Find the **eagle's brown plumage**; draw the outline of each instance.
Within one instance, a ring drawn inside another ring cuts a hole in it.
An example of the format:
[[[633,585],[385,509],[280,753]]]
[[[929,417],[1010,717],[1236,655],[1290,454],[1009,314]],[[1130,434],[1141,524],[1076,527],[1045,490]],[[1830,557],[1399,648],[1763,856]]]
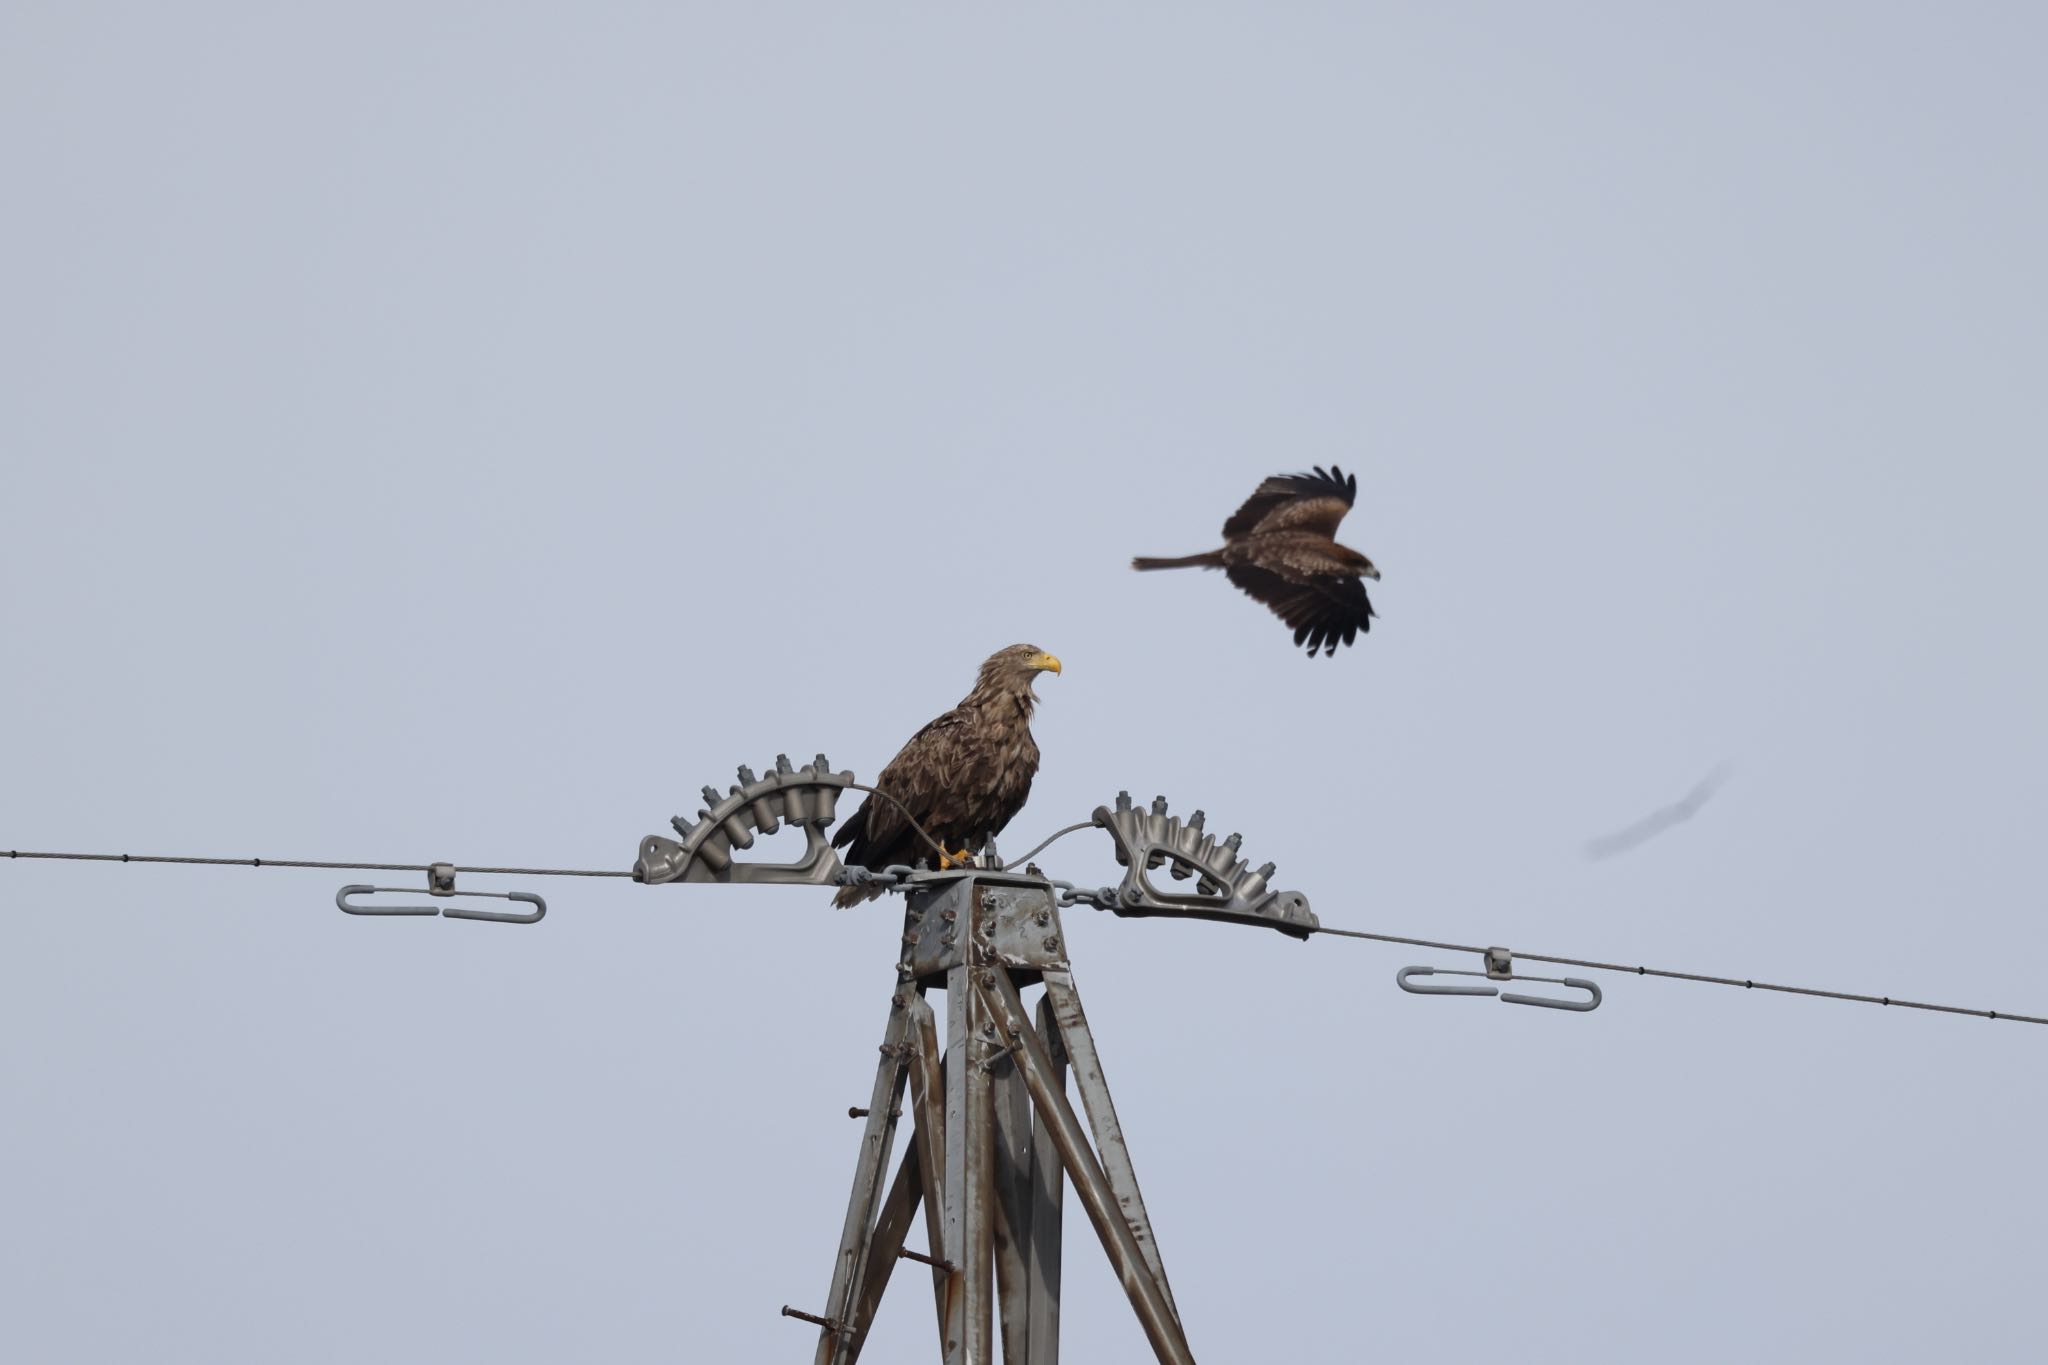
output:
[[[1059,660],[1034,646],[1019,643],[993,654],[982,666],[975,686],[959,704],[920,729],[882,771],[874,786],[900,803],[948,853],[964,856],[977,851],[1004,828],[1025,803],[1041,756],[1028,727],[1036,701],[1031,685],[1039,672],[1060,672]],[[833,837],[833,845],[846,848],[845,862],[872,869],[943,860],[893,802],[871,795]],[[833,903],[843,908],[880,894],[882,887],[842,887]]]
[[[1268,478],[1224,525],[1222,549],[1182,558],[1135,558],[1132,567],[1142,570],[1188,567],[1223,568],[1231,582],[1254,599],[1265,604],[1294,631],[1294,643],[1306,646],[1310,657],[1353,643],[1358,633],[1368,631],[1374,612],[1361,579],[1381,577],[1369,558],[1335,541],[1336,530],[1356,498],[1356,477],[1333,465],[1330,470]]]

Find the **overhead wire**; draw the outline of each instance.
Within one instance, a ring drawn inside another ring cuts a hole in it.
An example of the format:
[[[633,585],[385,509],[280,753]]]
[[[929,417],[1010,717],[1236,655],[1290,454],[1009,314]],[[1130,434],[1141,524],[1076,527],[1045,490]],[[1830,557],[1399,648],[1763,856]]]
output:
[[[2046,1026],[2048,1017],[1911,1000],[1876,994],[1849,992],[1563,956],[1510,950],[1514,960],[1810,997]],[[212,857],[30,851],[0,850],[8,859],[333,870],[402,871],[428,873],[430,864],[358,861]],[[1484,955],[1488,947],[1320,925],[1312,933],[1443,951]],[[454,864],[456,872],[493,875],[633,878],[630,870],[513,867]],[[1057,839],[1089,826],[1089,821],[1062,828],[1014,863],[1025,863]],[[900,807],[902,803],[878,789],[850,784]],[[918,833],[936,848],[940,845],[905,812]]]
[[[394,863],[252,858],[226,858],[158,855],[102,854],[5,850],[9,859],[54,860],[159,864],[238,866],[341,870],[408,871],[428,872],[431,865]],[[534,876],[610,877],[633,878],[631,870],[558,869],[506,867],[454,864],[455,872]]]
[[[1008,865],[1027,865],[1039,854],[1056,841],[1070,834],[1096,826],[1094,820],[1072,824],[1054,832],[1027,853],[1018,858],[1009,860]]]
[[[431,865],[384,862],[182,856],[48,852],[5,850],[7,858],[18,859],[190,865],[272,867],[337,870],[403,871],[428,872]],[[505,867],[453,864],[455,872],[502,875],[633,878],[631,870]],[[952,855],[925,828],[899,799],[881,789],[859,783],[846,783],[847,788],[875,795],[897,808],[916,833],[941,856],[950,859]]]
[[[943,844],[928,832],[902,801],[877,787],[855,782],[849,782],[844,785],[849,789],[863,792],[879,797],[894,806],[917,834],[940,855],[942,867],[957,861],[951,851],[944,848]]]
[[[2048,1025],[2048,1017],[2035,1016],[1907,1000],[1894,997],[1779,984],[1743,978],[1737,978],[1510,950],[1515,960],[1748,989],[1977,1017],[1994,1020]],[[1486,947],[1319,926],[1315,933],[1427,948],[1442,951],[1486,954]]]

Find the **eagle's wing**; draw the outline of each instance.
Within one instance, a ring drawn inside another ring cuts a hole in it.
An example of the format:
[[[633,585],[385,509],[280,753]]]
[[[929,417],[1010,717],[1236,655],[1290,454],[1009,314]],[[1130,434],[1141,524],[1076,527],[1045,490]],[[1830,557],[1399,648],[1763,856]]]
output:
[[[1332,538],[1356,497],[1356,478],[1333,465],[1328,471],[1316,466],[1314,473],[1269,477],[1224,525],[1222,534],[1227,541],[1257,532],[1306,531]]]
[[[925,847],[896,801],[929,827],[942,784],[957,763],[970,720],[957,707],[934,719],[914,734],[884,769],[874,785],[895,798],[894,802],[871,795],[833,837],[835,847],[856,843],[856,859],[895,849],[908,841]]]
[[[1333,655],[1339,644],[1351,645],[1360,632],[1369,631],[1373,610],[1362,581],[1352,576],[1285,573],[1255,564],[1241,563],[1228,566],[1225,571],[1231,582],[1256,600],[1265,604],[1294,631],[1294,644],[1306,646],[1311,657],[1320,651]]]

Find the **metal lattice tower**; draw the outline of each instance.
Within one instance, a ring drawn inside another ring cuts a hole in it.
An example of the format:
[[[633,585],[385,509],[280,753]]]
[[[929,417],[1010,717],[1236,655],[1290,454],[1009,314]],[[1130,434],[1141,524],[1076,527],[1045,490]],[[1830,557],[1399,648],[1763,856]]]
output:
[[[944,1365],[993,1365],[998,1339],[1006,1365],[1058,1365],[1064,1193],[1070,1184],[1161,1363],[1192,1365],[1193,1359],[1071,969],[1060,908],[1085,903],[1126,916],[1177,915],[1261,925],[1304,938],[1318,927],[1304,896],[1268,890],[1271,864],[1252,871],[1238,856],[1238,835],[1219,842],[1205,832],[1200,811],[1185,822],[1168,815],[1163,797],[1141,811],[1124,795],[1092,819],[1110,834],[1125,870],[1121,886],[1085,891],[1038,874],[984,866],[949,872],[843,869],[822,835],[853,775],[832,772],[823,756],[798,769],[783,758],[761,779],[745,768],[726,797],[709,788],[696,821],[674,820],[681,842],[656,835],[643,840],[634,876],[645,882],[881,884],[906,896],[905,927],[868,1107],[848,1205],[823,1313],[783,1310],[820,1328],[814,1365],[853,1365],[862,1352],[884,1294],[902,1259],[928,1265]],[[796,863],[764,864],[733,856],[785,823],[803,829],[807,848]],[[1163,867],[1192,891],[1162,891],[1146,875]],[[928,1254],[904,1246],[921,1211]],[[946,992],[945,1039],[927,994],[934,989]],[[911,1134],[896,1158],[898,1127],[907,1118]],[[1043,986],[1033,1011],[1023,993]],[[1068,1099],[1069,1074],[1082,1108]]]
[[[1192,1361],[1067,958],[1053,887],[1042,879],[969,871],[921,880],[909,889],[904,935],[909,951],[899,968],[817,1352],[817,1365],[848,1365],[857,1359],[918,1207],[923,1206],[943,1358],[948,1364],[993,1361],[994,1322],[999,1316],[1005,1361],[1049,1365],[1057,1360],[1064,1184],[1071,1182],[1161,1361]],[[900,1112],[914,1130],[886,1194],[881,1194]],[[946,991],[946,1035],[942,1052],[928,989]],[[1088,1115],[1085,1123],[1067,1099],[1069,1064]],[[1042,981],[1045,989],[1033,1022],[1021,992]]]

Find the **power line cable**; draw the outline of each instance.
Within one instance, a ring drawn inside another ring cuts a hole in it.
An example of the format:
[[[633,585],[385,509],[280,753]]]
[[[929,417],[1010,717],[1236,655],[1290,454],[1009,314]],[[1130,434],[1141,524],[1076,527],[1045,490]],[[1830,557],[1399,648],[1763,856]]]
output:
[[[429,864],[413,864],[250,858],[215,858],[180,856],[43,852],[8,850],[6,857],[17,859],[163,864],[269,867],[341,870],[410,871],[425,873],[431,869]],[[611,877],[632,878],[632,871],[473,866],[457,864],[454,871],[470,873],[539,876]]]
[[[1094,821],[1090,820],[1069,825],[1053,833],[1027,853],[1017,858],[1009,860],[1005,866],[1024,866],[1053,843],[1070,834],[1086,829],[1098,827]]]
[[[1871,994],[1839,991],[1521,951],[1512,952],[1519,961],[1692,982],[2021,1023],[2048,1025],[2048,1017],[1938,1004]],[[5,850],[9,859],[311,869],[430,872],[430,865],[377,862],[50,852]],[[1485,954],[1487,947],[1380,933],[1320,926],[1314,933],[1450,952]],[[614,870],[475,866],[457,864],[456,872],[497,875],[632,878],[633,872]],[[1077,825],[1057,832],[1046,844],[1086,825]]]
[[[1517,951],[1512,952],[1516,960],[1749,989],[1986,1018],[1995,1020],[2048,1025],[2048,1018],[1900,999],[1892,997],[1813,988],[1631,965]],[[1486,954],[1486,947],[1433,941],[1371,932],[1319,927],[1317,933],[1455,952]]]

